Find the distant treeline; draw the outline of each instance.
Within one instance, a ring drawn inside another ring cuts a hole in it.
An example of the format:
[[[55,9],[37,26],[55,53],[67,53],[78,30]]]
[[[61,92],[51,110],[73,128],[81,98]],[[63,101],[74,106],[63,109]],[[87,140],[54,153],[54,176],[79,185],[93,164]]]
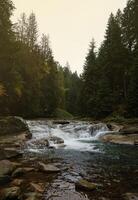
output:
[[[75,116],[92,117],[100,118],[112,115],[118,115],[126,117],[138,117],[138,0],[129,0],[123,12],[119,10],[115,16],[111,13],[107,26],[104,40],[96,53],[94,39],[90,44],[89,51],[85,61],[83,73],[79,77],[76,72],[72,73],[68,64],[64,68],[55,60],[49,43],[49,37],[43,33],[40,40],[38,29],[35,13],[31,13],[28,18],[24,12],[16,24],[12,24],[10,18],[14,10],[14,6],[11,0],[0,0],[0,115],[20,115],[26,117],[55,117],[58,110],[66,110]]]

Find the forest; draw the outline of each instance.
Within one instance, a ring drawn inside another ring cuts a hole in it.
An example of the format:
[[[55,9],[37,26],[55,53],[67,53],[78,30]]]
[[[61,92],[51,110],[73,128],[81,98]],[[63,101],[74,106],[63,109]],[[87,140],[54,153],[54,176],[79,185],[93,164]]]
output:
[[[34,117],[59,117],[63,115],[70,117],[73,116],[81,117],[102,118],[110,116],[121,116],[127,118],[134,118],[138,117],[138,0],[129,0],[123,11],[118,10],[116,14],[111,13],[107,25],[103,41],[99,48],[96,47],[96,43],[93,38],[89,46],[88,53],[86,56],[82,74],[78,75],[77,72],[72,72],[68,63],[62,67],[54,58],[50,43],[49,36],[45,34],[39,35],[38,26],[35,14],[33,12],[28,16],[23,12],[17,22],[13,23],[11,20],[15,7],[11,0],[0,0],[0,116],[15,115],[31,118]]]

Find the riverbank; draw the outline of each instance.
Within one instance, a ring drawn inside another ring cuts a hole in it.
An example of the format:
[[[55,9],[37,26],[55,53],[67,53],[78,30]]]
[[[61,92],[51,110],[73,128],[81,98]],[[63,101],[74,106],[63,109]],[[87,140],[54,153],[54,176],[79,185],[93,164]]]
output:
[[[98,131],[106,131],[108,127],[112,131],[118,130],[118,127],[121,128],[118,124],[109,124],[86,122],[76,121],[78,122],[63,120],[32,120],[26,122],[20,118],[9,118],[9,123],[5,120],[2,122],[6,125],[0,137],[0,148],[1,152],[0,157],[0,193],[2,200],[10,199],[27,200],[38,200],[42,199],[59,200],[65,200],[68,195],[70,200],[97,200],[111,200],[117,198],[118,200],[127,199],[131,199],[135,192],[132,188],[136,188],[136,184],[135,180],[137,172],[136,167],[137,160],[134,153],[138,149],[134,146],[130,147],[123,147],[106,144],[95,141],[91,141],[89,137],[89,133],[98,134]],[[56,142],[61,143],[65,142],[65,145],[59,146],[54,148],[47,143],[47,134],[51,134],[49,139],[51,143]],[[116,158],[121,156],[122,161],[122,152],[124,148],[126,149],[126,158],[123,158],[122,166],[119,166],[120,161]],[[125,177],[131,177],[132,181],[129,180],[125,180]],[[109,165],[110,162],[110,168],[108,172],[106,170]],[[126,164],[126,159],[131,165]],[[128,188],[131,181],[132,187]],[[123,183],[123,186],[121,190],[119,188]],[[58,139],[56,138],[56,134],[58,134]],[[84,136],[88,136],[85,140]]]

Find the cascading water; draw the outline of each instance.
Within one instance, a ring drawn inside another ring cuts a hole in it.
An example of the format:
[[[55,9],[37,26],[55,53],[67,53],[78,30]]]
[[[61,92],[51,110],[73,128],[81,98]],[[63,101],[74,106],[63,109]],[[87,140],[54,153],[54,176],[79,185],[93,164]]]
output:
[[[53,146],[57,148],[61,147],[61,145],[54,144],[49,138],[54,137],[61,138],[64,142],[64,148],[67,149],[86,150],[90,151],[94,149],[94,145],[93,145],[92,141],[98,140],[100,136],[108,132],[109,131],[106,125],[107,124],[101,123],[95,124],[91,124],[87,122],[71,122],[68,124],[60,125],[62,124],[53,124],[52,121],[28,121],[29,128],[32,133],[33,137],[31,141],[29,141],[29,143],[32,149],[38,150],[35,142],[35,146],[32,141],[43,139],[47,139],[49,142],[50,146]]]
[[[71,122],[68,124],[56,124],[51,121],[41,120],[36,120],[27,122],[32,133],[32,139],[28,141],[24,147],[24,154],[26,159],[36,167],[39,161],[45,164],[51,164],[60,168],[61,172],[55,176],[51,175],[51,180],[49,174],[42,175],[42,182],[49,183],[46,187],[46,191],[44,195],[44,200],[65,200],[68,195],[70,200],[78,199],[76,200],[93,200],[108,199],[113,200],[115,199],[122,200],[122,193],[131,192],[137,192],[137,182],[138,150],[136,146],[123,146],[104,143],[100,142],[99,137],[109,132],[108,127],[103,123],[92,124],[87,122]],[[75,183],[80,179],[88,180],[91,182],[97,184],[98,189],[96,191],[88,192],[78,192],[75,188]]]

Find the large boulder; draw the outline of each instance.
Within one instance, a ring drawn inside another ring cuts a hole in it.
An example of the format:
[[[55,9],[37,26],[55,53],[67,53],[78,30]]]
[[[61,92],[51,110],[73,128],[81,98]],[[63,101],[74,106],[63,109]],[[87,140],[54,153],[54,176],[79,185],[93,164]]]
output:
[[[28,138],[31,138],[31,134],[30,132],[27,124],[22,118],[18,117],[11,116],[9,117],[0,118],[0,136],[11,135],[17,135],[24,132],[27,133]]]

